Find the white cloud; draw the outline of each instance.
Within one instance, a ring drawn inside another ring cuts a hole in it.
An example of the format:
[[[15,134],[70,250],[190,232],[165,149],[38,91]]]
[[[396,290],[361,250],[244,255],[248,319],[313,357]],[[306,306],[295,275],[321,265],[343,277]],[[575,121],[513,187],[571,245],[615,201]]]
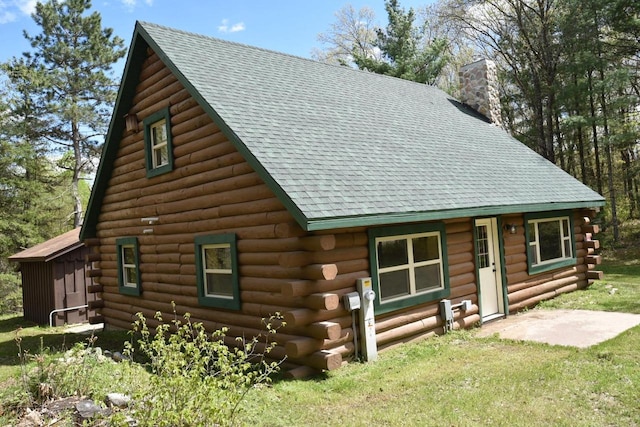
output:
[[[8,11],[4,11],[0,10],[0,24],[3,24],[15,21],[17,16],[13,13]]]
[[[35,11],[35,7],[37,3],[37,0],[14,0],[6,1],[0,0],[0,24],[3,24],[16,21],[19,17],[19,14],[29,16]]]
[[[30,15],[35,12],[37,1],[38,0],[15,0],[14,2],[16,5],[20,10],[20,11],[26,15]]]
[[[230,32],[236,32],[243,31],[245,28],[245,24],[242,22],[240,22],[235,24],[231,27]]]
[[[243,22],[239,22],[230,26],[229,27],[229,23],[228,19],[223,19],[221,23],[222,24],[218,26],[218,31],[222,33],[232,33],[242,31],[246,28],[244,23]]]
[[[140,0],[120,0],[121,2],[125,7],[127,10],[131,11],[138,5],[139,1]],[[153,1],[155,0],[144,0],[144,4],[148,6],[153,6]]]

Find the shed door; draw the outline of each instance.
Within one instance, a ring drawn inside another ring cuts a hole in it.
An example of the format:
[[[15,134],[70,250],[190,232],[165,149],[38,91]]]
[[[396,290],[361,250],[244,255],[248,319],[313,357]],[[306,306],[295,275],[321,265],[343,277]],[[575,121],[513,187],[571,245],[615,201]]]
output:
[[[488,218],[476,220],[476,267],[478,271],[479,287],[479,300],[480,312],[483,322],[503,315],[503,296],[501,280],[499,252],[499,239],[496,218]]]

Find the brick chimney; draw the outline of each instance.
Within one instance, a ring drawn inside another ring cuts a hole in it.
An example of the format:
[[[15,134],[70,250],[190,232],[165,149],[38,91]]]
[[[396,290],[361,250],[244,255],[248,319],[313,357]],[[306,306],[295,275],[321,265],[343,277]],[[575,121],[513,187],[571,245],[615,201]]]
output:
[[[497,87],[497,67],[493,61],[486,59],[482,59],[462,67],[459,72],[459,76],[461,88],[461,101],[485,116],[494,124],[498,126],[502,126],[501,112],[499,93]]]

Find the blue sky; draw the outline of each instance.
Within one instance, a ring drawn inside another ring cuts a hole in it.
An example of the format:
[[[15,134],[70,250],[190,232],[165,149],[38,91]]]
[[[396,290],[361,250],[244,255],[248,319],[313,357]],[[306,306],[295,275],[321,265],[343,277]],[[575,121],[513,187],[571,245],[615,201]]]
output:
[[[367,5],[375,11],[377,24],[386,25],[386,13],[383,0],[152,0],[93,0],[93,10],[100,12],[104,26],[113,28],[116,35],[124,39],[128,48],[136,19],[146,21],[229,40],[309,58],[313,47],[322,47],[317,40],[318,33],[325,32],[335,20],[335,13],[345,5],[350,4],[357,9]],[[0,62],[4,62],[31,48],[23,36],[23,29],[33,35],[41,32],[29,14],[35,9],[35,0],[0,0]],[[431,0],[400,0],[401,7],[422,7]]]

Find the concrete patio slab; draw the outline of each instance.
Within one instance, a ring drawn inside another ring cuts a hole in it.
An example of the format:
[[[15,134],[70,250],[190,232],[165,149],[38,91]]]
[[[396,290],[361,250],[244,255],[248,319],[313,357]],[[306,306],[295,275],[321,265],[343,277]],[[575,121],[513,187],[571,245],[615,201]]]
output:
[[[476,336],[485,337],[498,334],[499,338],[540,342],[555,345],[571,346],[585,348],[613,338],[628,329],[640,324],[640,314],[579,310],[548,310],[536,309],[484,324],[478,331]]]

